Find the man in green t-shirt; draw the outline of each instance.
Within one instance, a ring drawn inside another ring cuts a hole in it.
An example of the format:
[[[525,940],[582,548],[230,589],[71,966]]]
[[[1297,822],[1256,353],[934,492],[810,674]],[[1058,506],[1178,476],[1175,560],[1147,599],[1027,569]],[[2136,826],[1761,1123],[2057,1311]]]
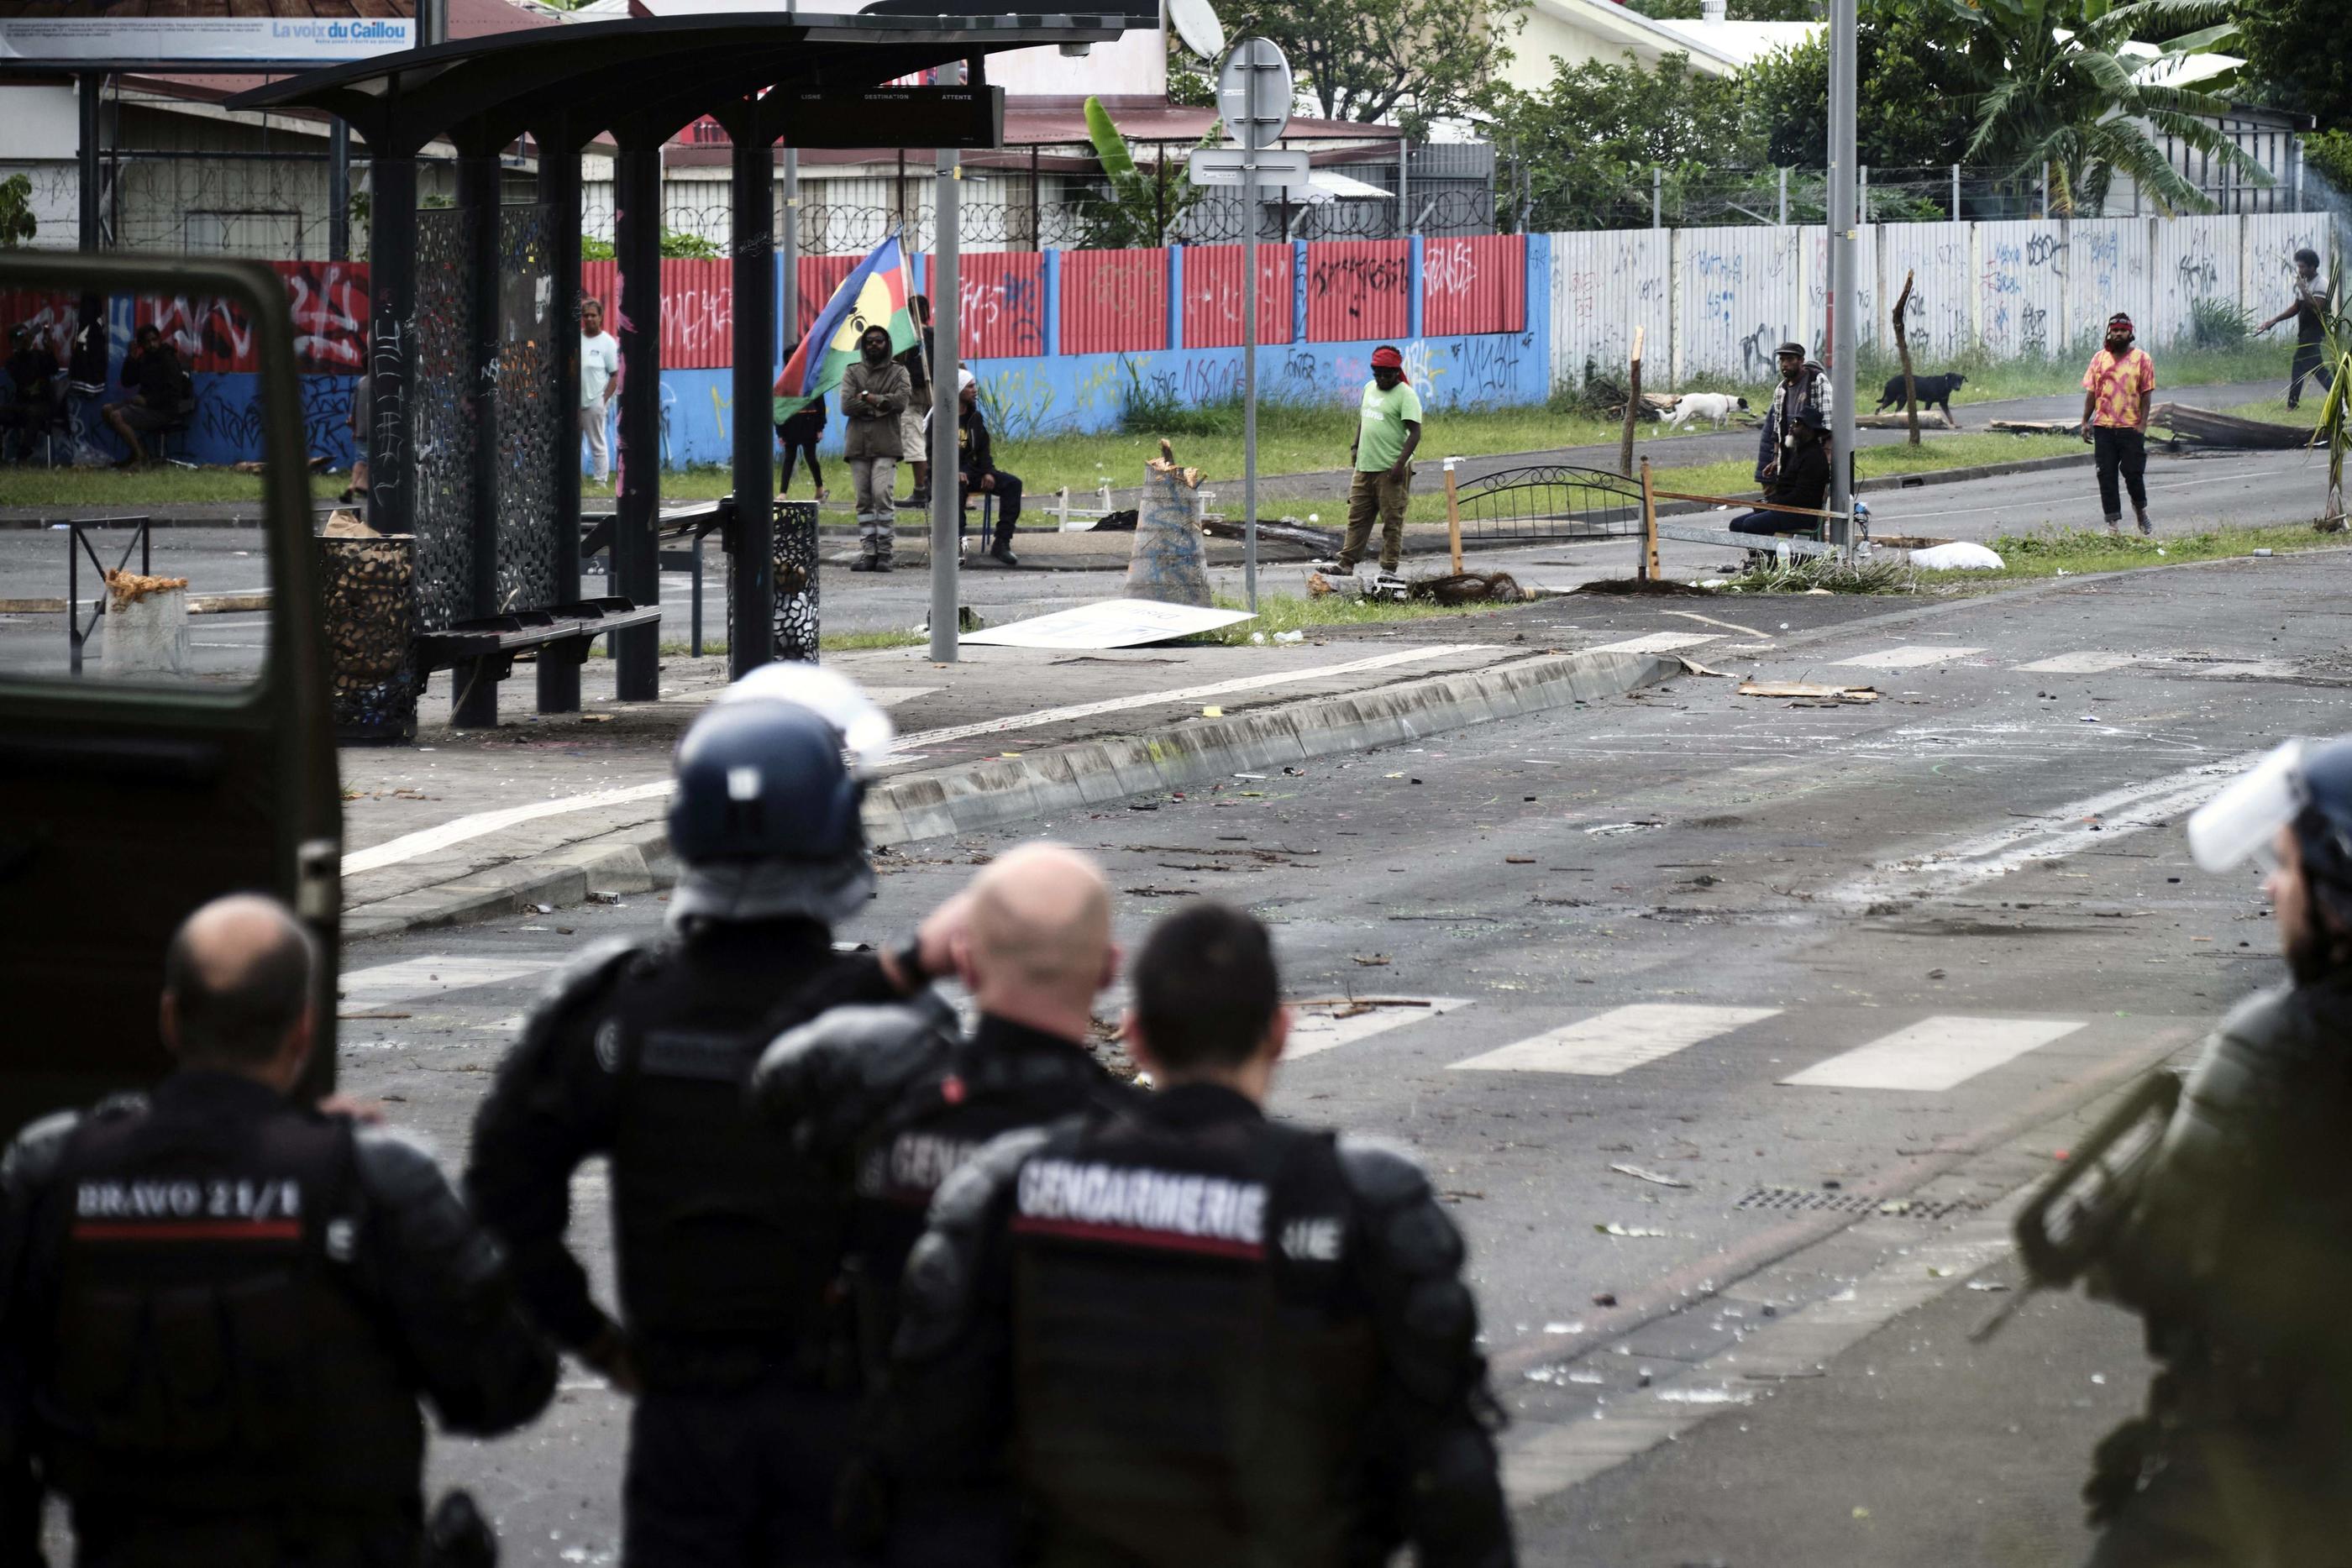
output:
[[[1381,525],[1381,570],[1383,580],[1395,579],[1402,548],[1405,516],[1413,470],[1411,459],[1422,440],[1422,403],[1405,374],[1401,351],[1384,344],[1371,357],[1372,378],[1363,390],[1357,434],[1351,448],[1353,476],[1349,499],[1348,526],[1335,569],[1341,574],[1352,573],[1368,547],[1376,513]]]

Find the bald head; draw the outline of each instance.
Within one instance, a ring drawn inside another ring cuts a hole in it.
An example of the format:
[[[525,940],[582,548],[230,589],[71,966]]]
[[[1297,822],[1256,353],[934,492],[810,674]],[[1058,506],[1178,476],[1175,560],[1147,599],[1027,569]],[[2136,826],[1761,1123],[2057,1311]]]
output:
[[[1049,1028],[1046,1014],[1064,1021],[1091,1018],[1092,1000],[1110,978],[1117,960],[1111,938],[1108,889],[1101,869],[1091,858],[1059,844],[1037,843],[1017,849],[994,861],[971,885],[965,935],[966,980],[982,1011]]]
[[[163,1025],[167,1044],[189,1065],[254,1071],[268,1068],[286,1053],[297,1034],[301,1037],[295,1064],[307,1053],[310,993],[316,959],[316,943],[282,904],[260,894],[235,894],[214,900],[189,916],[174,934],[165,956]]]

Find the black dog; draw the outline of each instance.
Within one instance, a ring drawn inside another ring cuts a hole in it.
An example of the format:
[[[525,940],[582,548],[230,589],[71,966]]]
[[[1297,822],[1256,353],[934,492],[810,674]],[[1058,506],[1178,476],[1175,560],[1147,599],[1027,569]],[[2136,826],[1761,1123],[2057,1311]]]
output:
[[[1966,382],[1964,374],[1955,372],[1940,375],[1919,375],[1913,378],[1918,406],[1923,412],[1939,406],[1947,420],[1957,429],[1958,422],[1952,415],[1949,402],[1952,392]],[[1876,412],[1883,411],[1891,405],[1899,407],[1904,402],[1904,378],[1898,375],[1888,379]]]

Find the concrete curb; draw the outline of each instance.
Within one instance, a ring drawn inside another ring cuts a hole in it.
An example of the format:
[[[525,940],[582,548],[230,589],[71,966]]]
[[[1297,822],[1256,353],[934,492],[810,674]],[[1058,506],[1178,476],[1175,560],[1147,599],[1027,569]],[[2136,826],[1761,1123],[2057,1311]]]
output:
[[[1488,669],[1419,679],[1351,695],[1280,705],[1218,719],[1189,719],[1162,729],[886,779],[868,793],[865,812],[869,841],[877,848],[989,828],[1222,779],[1236,771],[1275,771],[1284,765],[1416,738],[1453,728],[1613,696],[1679,674],[1680,661],[1647,653],[1589,652],[1542,655]],[[658,819],[538,855],[477,871],[456,880],[344,910],[342,938],[374,937],[513,915],[538,905],[579,904],[594,893],[645,893],[675,883],[664,825]]]

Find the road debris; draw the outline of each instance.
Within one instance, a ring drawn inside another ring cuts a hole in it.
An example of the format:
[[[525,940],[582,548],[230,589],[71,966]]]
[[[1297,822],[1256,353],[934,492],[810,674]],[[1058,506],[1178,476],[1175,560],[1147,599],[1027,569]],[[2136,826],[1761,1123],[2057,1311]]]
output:
[[[1609,1167],[1612,1171],[1653,1184],[1674,1188],[1687,1188],[1690,1184],[1669,1176],[1624,1163],[1612,1163]]]
[[[1670,1233],[1661,1229],[1635,1227],[1625,1227],[1615,1222],[1595,1223],[1593,1228],[1598,1233],[1616,1238],[1635,1239],[1669,1239]]]
[[[1383,954],[1373,954],[1369,956],[1358,955],[1351,955],[1352,961],[1360,966],[1373,967],[1388,967],[1393,962],[1390,956]]]
[[[1738,695],[1815,702],[1828,705],[1873,703],[1880,700],[1881,694],[1870,685],[1844,685],[1793,681],[1749,681],[1742,683],[1736,690]]]

